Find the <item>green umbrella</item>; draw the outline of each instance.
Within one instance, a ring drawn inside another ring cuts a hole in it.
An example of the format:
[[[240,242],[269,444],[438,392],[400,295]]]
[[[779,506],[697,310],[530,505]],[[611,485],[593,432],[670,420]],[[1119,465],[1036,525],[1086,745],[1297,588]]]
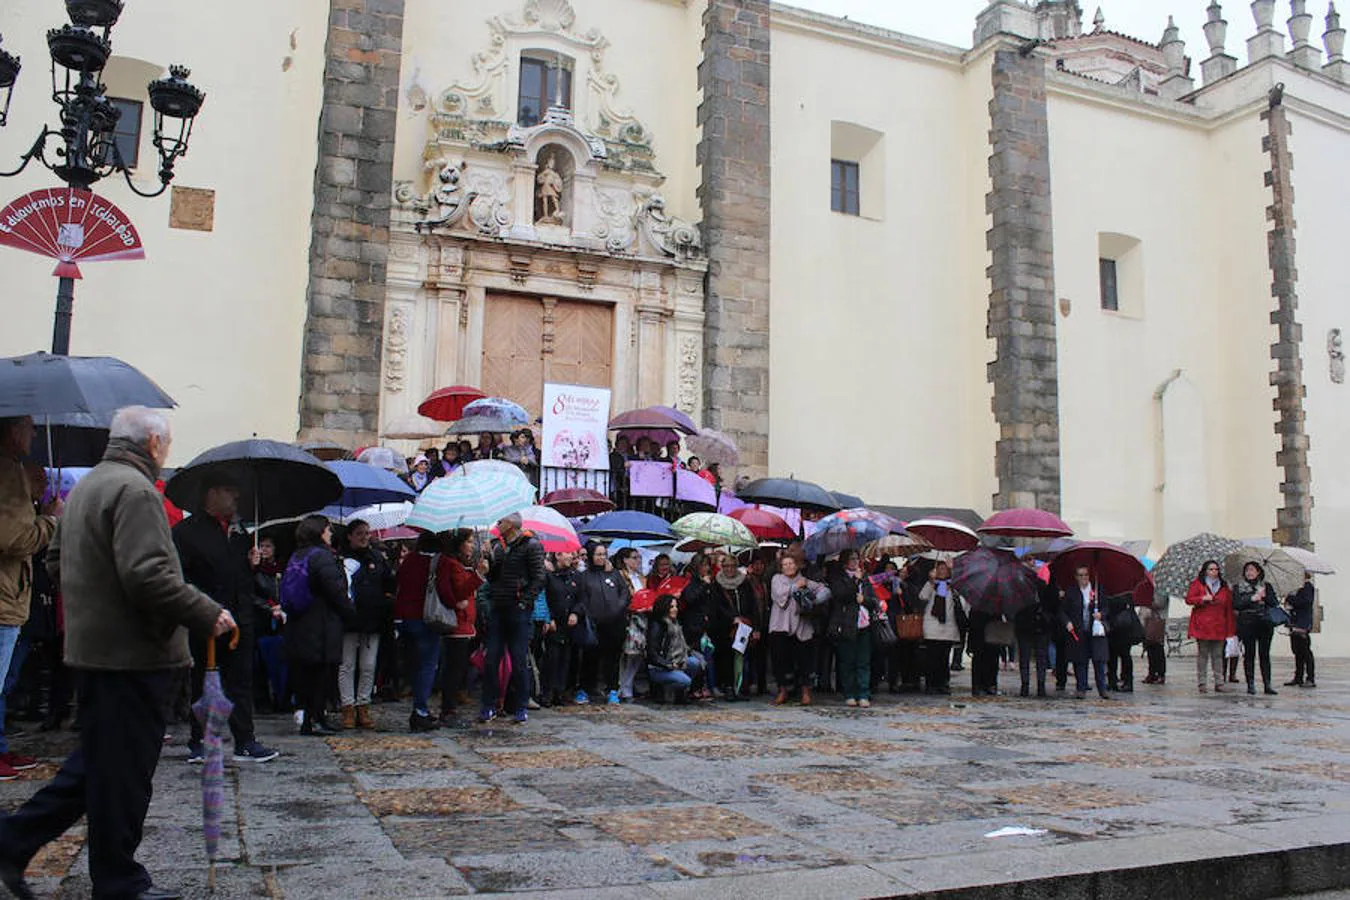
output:
[[[728,516],[710,512],[698,512],[689,514],[679,519],[671,525],[671,531],[677,536],[702,542],[709,545],[739,548],[753,548],[758,546],[758,542],[748,528],[741,522]]]

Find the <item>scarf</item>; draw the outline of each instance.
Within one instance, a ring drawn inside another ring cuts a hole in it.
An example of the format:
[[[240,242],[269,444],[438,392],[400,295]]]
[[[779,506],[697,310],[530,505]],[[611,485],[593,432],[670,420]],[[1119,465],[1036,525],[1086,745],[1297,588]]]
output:
[[[1205,583],[1211,594],[1216,595],[1220,589],[1222,584],[1221,580],[1217,578],[1206,578]]]
[[[947,618],[947,607],[946,600],[947,598],[938,593],[936,587],[932,603],[932,613],[939,624],[946,624]],[[934,586],[946,584],[944,581],[937,581]]]

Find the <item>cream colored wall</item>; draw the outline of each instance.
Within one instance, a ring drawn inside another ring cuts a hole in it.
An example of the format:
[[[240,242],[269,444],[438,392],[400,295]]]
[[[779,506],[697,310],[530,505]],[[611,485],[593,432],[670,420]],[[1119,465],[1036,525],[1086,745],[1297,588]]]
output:
[[[695,194],[697,176],[694,158],[696,145],[697,67],[700,56],[702,2],[683,3],[678,0],[572,0],[577,19],[572,31],[581,36],[596,28],[609,42],[604,51],[604,69],[620,81],[614,104],[621,111],[632,111],[652,137],[657,169],[667,178],[660,189],[671,213],[691,221],[700,219]],[[450,84],[474,82],[473,55],[492,45],[488,20],[497,15],[520,19],[524,0],[495,0],[467,5],[431,0],[408,0],[405,11],[403,72],[404,92],[415,82],[427,92],[432,104]],[[399,116],[394,179],[412,181],[423,190],[422,164],[424,147],[430,136],[429,108],[420,114],[407,109]],[[558,51],[574,58],[577,68],[572,89],[579,127],[585,130],[590,96],[584,75],[591,61],[574,46],[552,34],[521,38],[522,45]],[[505,95],[510,106],[501,117],[514,122],[518,80],[518,48],[512,37],[513,55],[508,61]]]
[[[77,284],[71,353],[122,357],[158,381],[181,405],[173,416],[176,434],[172,463],[178,464],[213,444],[254,434],[290,441],[295,435],[318,115],[320,107],[327,3],[317,0],[281,4],[265,0],[241,0],[204,28],[198,5],[167,0],[131,2],[113,33],[113,53],[158,64],[186,62],[207,98],[174,184],[216,190],[215,227],[211,233],[168,229],[169,195],[150,200],[135,197],[121,180],[108,179],[94,188],[120,206],[136,224],[146,249],[147,261],[87,264]],[[54,122],[45,31],[65,21],[60,3],[12,0],[0,6],[0,28],[7,49],[20,54],[24,63],[7,127],[0,130],[0,169],[10,169],[44,123]],[[52,261],[5,247],[0,250],[0,269],[4,274],[4,327],[0,331],[0,356],[50,349],[56,283]],[[58,185],[56,177],[34,165],[21,177],[0,181],[3,203],[35,188]],[[142,144],[140,185],[153,188],[153,149]],[[142,128],[153,127],[148,101]]]
[[[773,35],[772,121],[773,125],[770,469],[862,495],[871,502],[988,507],[991,488],[979,473],[993,468],[987,453],[979,465],[966,450],[992,447],[986,420],[991,421],[982,348],[984,288],[973,285],[972,270],[981,282],[985,263],[970,256],[975,246],[983,247],[983,182],[972,184],[970,172],[985,169],[985,154],[968,118],[951,112],[979,104],[960,68],[881,52],[776,25]],[[829,210],[831,122],[851,122],[885,134],[886,198],[880,220],[842,215]],[[988,83],[988,69],[970,77]]]

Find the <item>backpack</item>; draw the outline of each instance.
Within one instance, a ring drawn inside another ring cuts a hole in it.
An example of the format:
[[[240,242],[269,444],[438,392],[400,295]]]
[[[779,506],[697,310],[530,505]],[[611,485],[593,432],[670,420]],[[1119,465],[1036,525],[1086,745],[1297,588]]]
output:
[[[280,600],[283,610],[289,615],[302,615],[313,605],[314,599],[309,583],[309,562],[316,548],[311,548],[308,552],[293,554],[286,566],[280,584]]]

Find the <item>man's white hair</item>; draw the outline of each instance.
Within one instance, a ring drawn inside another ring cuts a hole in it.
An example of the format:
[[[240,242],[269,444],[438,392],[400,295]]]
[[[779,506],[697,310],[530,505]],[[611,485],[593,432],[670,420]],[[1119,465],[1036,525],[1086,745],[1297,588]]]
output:
[[[523,527],[523,516],[518,512],[503,517],[500,521],[512,524],[515,528],[519,529]]]
[[[141,446],[145,446],[152,435],[166,440],[170,434],[169,422],[162,412],[142,406],[130,406],[119,409],[114,416],[110,428],[110,438],[119,438],[129,440]]]

